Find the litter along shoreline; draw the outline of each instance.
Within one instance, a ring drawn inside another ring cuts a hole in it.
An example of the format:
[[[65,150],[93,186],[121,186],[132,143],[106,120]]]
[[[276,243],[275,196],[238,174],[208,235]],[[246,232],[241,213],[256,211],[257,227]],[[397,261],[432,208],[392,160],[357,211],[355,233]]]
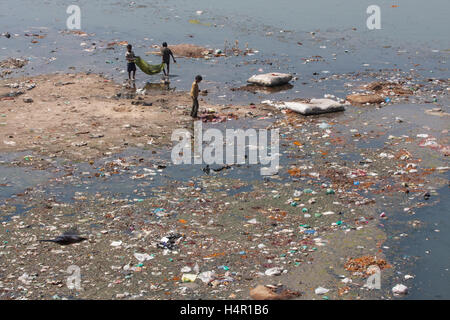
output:
[[[42,198],[39,190],[27,192],[23,200],[37,203],[35,208],[6,222],[1,234],[5,261],[16,259],[20,251],[21,268],[9,263],[1,266],[9,276],[2,284],[9,289],[2,293],[7,297],[62,298],[154,299],[174,298],[247,299],[252,296],[251,290],[262,284],[267,286],[257,292],[270,298],[315,299],[356,299],[390,297],[390,288],[383,287],[383,293],[363,289],[369,266],[375,264],[385,268],[383,277],[393,271],[384,260],[382,245],[387,236],[379,227],[379,207],[356,193],[335,191],[329,187],[340,186],[338,180],[324,187],[324,180],[315,181],[314,175],[303,168],[289,168],[291,175],[302,180],[282,185],[275,180],[251,182],[217,176],[202,175],[184,183],[175,182],[159,189],[160,196],[133,200],[101,195],[77,195],[74,202],[37,201]],[[122,87],[98,75],[48,75],[16,82],[26,93],[0,102],[7,120],[8,141],[15,141],[16,145],[7,145],[8,150],[35,149],[38,154],[60,156],[76,161],[105,156],[133,144],[137,147],[150,145],[159,148],[169,145],[171,129],[193,122],[188,115],[190,98],[183,92],[159,92],[137,98]],[[46,244],[41,245],[35,240],[54,237],[71,226],[76,226],[89,240],[63,249]],[[236,106],[207,106],[219,114],[229,112],[241,117],[265,117],[277,110]],[[81,266],[85,291],[77,292],[64,287],[68,262]],[[316,154],[317,168],[327,178],[346,176],[325,164],[324,154]],[[287,113],[293,125],[302,123],[307,133],[317,130],[316,124]],[[232,195],[223,194],[223,190],[247,184],[253,184],[253,190]],[[414,160],[382,158],[382,164],[392,168],[397,160],[399,168]],[[355,172],[364,185],[371,186],[370,177],[364,178],[359,170]],[[349,211],[355,201],[362,201],[362,207]],[[372,169],[386,175],[380,163]],[[348,187],[350,180],[341,182],[345,191]],[[97,146],[85,141],[99,141]],[[65,153],[56,152],[62,147]],[[36,86],[28,90],[33,82]]]

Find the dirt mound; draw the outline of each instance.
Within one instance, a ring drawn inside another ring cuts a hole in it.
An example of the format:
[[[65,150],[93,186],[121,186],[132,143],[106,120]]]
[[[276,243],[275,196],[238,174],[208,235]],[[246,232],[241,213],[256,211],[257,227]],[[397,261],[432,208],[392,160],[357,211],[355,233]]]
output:
[[[378,104],[384,102],[384,98],[381,95],[377,94],[351,94],[346,97],[346,101],[347,100],[351,103],[360,105],[369,103],[370,104]]]
[[[143,147],[148,146],[172,145],[169,134],[175,129],[192,124],[192,119],[189,115],[192,103],[188,92],[176,91],[159,84],[148,85],[143,88],[125,87],[100,75],[79,73],[80,74],[56,74],[0,80],[0,112],[2,116],[0,130],[0,151],[29,150],[42,154],[62,156],[71,159],[93,159],[107,153],[114,153],[129,146]],[[222,106],[212,105],[200,100],[200,115],[204,114],[204,109],[209,112],[202,121],[224,121],[230,118],[252,117],[266,115],[269,111],[233,105]]]
[[[414,88],[408,88],[404,87],[401,83],[397,83],[377,81],[361,86],[359,89],[367,91],[364,93],[359,93],[348,95],[346,99],[351,103],[359,105],[368,104],[377,104],[385,102],[385,97],[400,96],[408,96],[414,94]],[[390,99],[386,101],[387,103]]]
[[[208,55],[212,53],[212,50],[199,46],[191,44],[179,44],[177,45],[173,45],[169,46],[173,53],[176,57],[199,58],[203,58]],[[158,51],[147,52],[151,54],[161,55],[160,48],[161,47],[157,47]]]
[[[401,85],[402,84],[377,81],[378,82],[372,82],[362,88],[376,92],[374,93],[389,95],[395,94],[396,95],[409,95],[413,94],[413,90],[404,87]]]

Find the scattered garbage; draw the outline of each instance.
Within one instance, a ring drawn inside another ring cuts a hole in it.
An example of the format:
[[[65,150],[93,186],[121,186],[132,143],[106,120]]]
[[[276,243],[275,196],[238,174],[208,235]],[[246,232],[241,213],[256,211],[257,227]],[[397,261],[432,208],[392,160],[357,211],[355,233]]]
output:
[[[214,271],[206,271],[199,274],[198,277],[203,283],[208,284],[210,283],[218,277]]]
[[[134,253],[134,257],[139,261],[142,262],[150,260],[154,258],[154,255],[150,255],[146,253]]]
[[[160,248],[172,250],[175,250],[178,246],[182,239],[182,235],[177,233],[173,234],[170,234],[161,238],[160,242],[156,245]]]
[[[357,258],[352,258],[348,259],[344,266],[346,270],[355,272],[359,272],[363,274],[370,275],[371,273],[370,269],[367,269],[371,266],[377,266],[381,270],[393,267],[387,263],[386,260],[372,256],[366,255],[368,256],[364,256]]]
[[[119,247],[122,243],[122,242],[120,239],[119,241],[115,241],[111,242],[111,246],[115,247]]]
[[[44,75],[22,79],[4,79],[0,88],[2,141],[5,152],[1,156],[2,177],[0,181],[2,230],[0,266],[6,276],[1,281],[0,298],[31,298],[44,295],[50,299],[84,298],[94,296],[139,299],[144,297],[173,299],[200,298],[282,300],[301,296],[281,285],[255,285],[260,282],[277,279],[281,282],[295,270],[302,282],[290,283],[306,297],[327,299],[348,294],[365,298],[364,281],[378,269],[393,268],[407,282],[414,277],[401,272],[403,267],[395,261],[385,261],[386,226],[397,214],[395,195],[402,197],[405,218],[419,214],[419,207],[431,205],[440,198],[436,191],[440,175],[448,171],[445,155],[448,151],[447,128],[437,125],[444,119],[434,118],[433,125],[427,122],[431,115],[445,117],[448,80],[427,71],[426,78],[414,70],[378,69],[373,61],[362,66],[374,68],[339,75],[331,66],[332,60],[349,51],[328,41],[319,29],[307,34],[307,41],[288,31],[268,26],[262,34],[308,48],[310,41],[323,55],[310,54],[299,59],[309,74],[286,74],[285,85],[278,85],[277,73],[262,74],[270,70],[296,70],[292,58],[283,54],[254,56],[259,52],[237,43],[219,48],[183,44],[170,46],[177,56],[202,60],[188,62],[193,65],[206,63],[212,69],[231,67],[270,78],[246,86],[238,79],[217,82],[215,77],[205,79],[209,97],[200,103],[200,120],[219,130],[235,125],[240,128],[278,128],[280,133],[280,164],[278,174],[270,177],[253,177],[255,166],[248,164],[195,166],[192,170],[171,165],[167,153],[172,145],[169,139],[173,128],[189,128],[192,122],[186,114],[191,102],[188,94],[179,89],[187,85],[183,74],[170,79],[177,89],[159,83],[139,88],[114,82],[108,74],[78,73],[79,65],[67,66],[72,74]],[[128,41],[96,39],[86,32],[65,30],[58,34],[83,41],[74,48],[84,58],[100,61],[101,68],[109,68],[120,77],[127,77],[117,57]],[[27,64],[49,63],[58,58],[58,65],[65,65],[65,57],[54,47],[47,57],[31,52],[27,58],[2,63],[2,75],[17,72]],[[68,296],[63,278],[68,264],[81,262],[84,292],[73,291]],[[296,114],[312,115],[340,111],[349,103],[337,97],[349,91],[357,96],[352,103],[390,105],[386,110],[348,107],[349,112],[315,117],[300,117]],[[11,45],[24,36],[31,51],[55,38],[33,29],[4,41]],[[74,224],[81,226],[90,239],[74,239],[73,246],[58,247],[68,237],[54,238],[57,231]],[[432,103],[437,107],[418,117],[414,110],[395,105],[408,99],[413,103]],[[194,10],[190,28],[206,30],[210,14]],[[282,111],[255,102],[262,95],[280,96],[290,102],[268,103]],[[309,275],[309,271],[329,275],[333,267],[345,275],[318,279]],[[299,99],[310,87],[325,99]],[[153,39],[146,38],[134,44],[135,48],[148,48]],[[414,219],[407,224],[415,228],[422,228],[426,223]],[[400,232],[387,239],[394,242],[409,235]],[[435,236],[445,234],[433,226]],[[40,246],[40,238],[51,243]],[[33,124],[25,120],[39,118]],[[130,8],[140,7],[132,1]],[[23,130],[16,126],[24,121]],[[392,293],[406,291],[401,287]],[[375,80],[379,83],[359,84]],[[179,19],[188,26],[188,19]],[[16,177],[15,172],[28,174]]]
[[[393,294],[396,295],[406,295],[408,293],[408,289],[405,285],[401,284],[396,284],[392,289]]]
[[[250,297],[255,300],[286,300],[301,296],[300,292],[290,290],[281,285],[259,285],[254,288],[250,289]]]
[[[182,268],[181,271],[183,273],[188,273],[193,270],[191,269],[193,268],[188,267],[190,266],[186,266]]]
[[[331,290],[321,287],[319,287],[315,289],[315,294],[319,295],[323,295],[329,292]]]
[[[184,282],[195,282],[196,278],[197,280],[197,275],[195,274],[183,274],[181,281]]]
[[[401,83],[389,82],[377,81],[368,84],[361,87],[362,89],[372,91],[379,94],[388,95],[392,93],[392,94],[399,95],[409,95],[413,94],[415,88],[411,89],[412,88],[405,88]],[[392,100],[388,97],[385,98],[390,100]]]
[[[19,58],[7,58],[7,59],[0,61],[0,68],[10,68],[15,69],[24,67],[28,62],[28,60]]]
[[[283,273],[283,269],[278,267],[273,268],[268,269],[265,271],[265,275],[270,276],[274,276],[281,275]]]

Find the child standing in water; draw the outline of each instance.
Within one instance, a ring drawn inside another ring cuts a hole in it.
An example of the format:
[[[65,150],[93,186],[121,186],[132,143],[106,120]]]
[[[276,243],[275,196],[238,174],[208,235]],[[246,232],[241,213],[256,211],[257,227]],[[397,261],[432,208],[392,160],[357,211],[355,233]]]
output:
[[[202,76],[201,75],[197,75],[195,78],[195,80],[192,85],[191,92],[190,90],[190,95],[193,101],[193,104],[191,112],[191,117],[196,118],[197,118],[197,116],[199,105],[198,101],[199,89],[198,82],[199,84],[202,80]]]
[[[167,74],[164,68],[163,70],[164,74],[164,75],[168,77],[169,76],[170,64],[170,56],[171,56],[175,64],[176,62],[176,61],[171,50],[168,47],[166,42],[163,42],[161,50],[162,59],[162,63],[164,63],[167,67]]]
[[[126,58],[127,62],[127,68],[129,79],[130,80],[134,81],[135,79],[136,67],[135,62],[135,58],[136,58],[133,51],[132,50],[132,46],[133,45],[129,44],[127,46]],[[131,77],[131,72],[133,72],[133,77]]]

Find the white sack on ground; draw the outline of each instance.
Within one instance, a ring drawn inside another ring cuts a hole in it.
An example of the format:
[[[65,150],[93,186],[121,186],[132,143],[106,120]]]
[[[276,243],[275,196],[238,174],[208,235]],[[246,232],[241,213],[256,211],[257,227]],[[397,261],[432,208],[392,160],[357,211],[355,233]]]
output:
[[[246,81],[247,82],[258,85],[271,87],[274,86],[278,86],[286,84],[292,79],[292,75],[291,74],[279,73],[266,73],[268,74],[264,74],[254,75]]]
[[[263,102],[278,108],[281,109],[288,109],[303,115],[314,115],[333,112],[344,111],[345,109],[344,105],[336,101],[329,99],[312,99],[308,102],[286,102],[276,103],[269,101],[263,101]]]

